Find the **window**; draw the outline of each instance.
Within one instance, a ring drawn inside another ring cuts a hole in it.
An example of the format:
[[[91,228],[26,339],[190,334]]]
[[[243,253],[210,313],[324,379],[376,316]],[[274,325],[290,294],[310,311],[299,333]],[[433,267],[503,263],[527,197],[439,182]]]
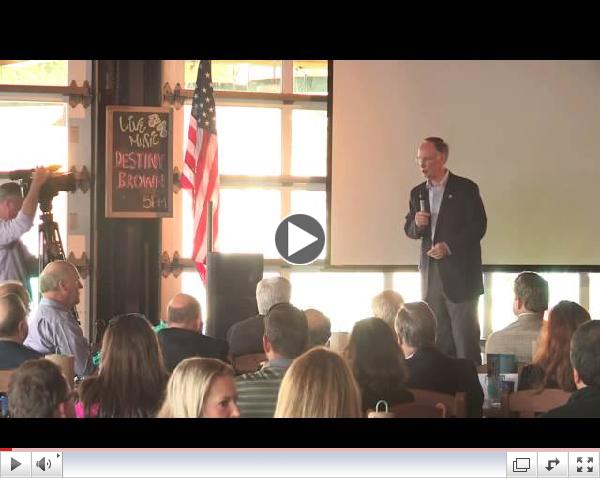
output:
[[[292,164],[291,173],[296,176],[326,176],[327,172],[326,153],[327,155],[327,112],[324,110],[314,110],[296,109],[292,111]]]
[[[212,60],[212,77],[215,90],[234,91],[280,93],[282,81],[282,60]],[[198,60],[187,60],[185,64],[185,84],[187,89],[194,89],[197,76]]]
[[[68,160],[67,119],[67,104],[60,102],[8,101],[4,100],[0,102],[0,131],[2,131],[2,141],[0,141],[0,170],[30,169],[40,165],[47,166],[51,164],[59,165],[62,172],[67,172]],[[63,245],[67,251],[66,239],[67,209],[67,193],[60,193],[52,200],[54,221],[58,223]],[[39,207],[32,229],[22,237],[23,243],[33,255],[38,256],[39,233],[38,227],[41,222],[39,218]],[[31,281],[34,304],[37,303],[37,278]]]
[[[328,64],[326,60],[303,60],[293,62],[293,67],[294,93],[327,94],[328,83]]]
[[[326,97],[321,101],[304,101],[288,104],[279,98],[269,99],[253,96],[253,92],[259,91],[258,85],[266,86],[266,78],[279,86],[260,90],[281,93],[282,61],[245,61],[241,62],[212,60],[213,82],[215,89],[234,89],[246,91],[247,97],[233,99],[216,96],[216,110],[219,147],[220,197],[218,250],[224,252],[262,253],[266,259],[279,259],[273,238],[279,222],[292,213],[312,214],[326,229],[326,198],[325,185],[327,149],[327,128]],[[182,253],[184,257],[191,257],[193,237],[193,221],[189,220],[192,202],[188,192],[183,192]],[[197,71],[198,61],[189,61],[185,63],[186,86],[193,89]],[[191,103],[184,107],[183,149],[186,149]],[[234,88],[233,84],[246,84],[245,88]],[[304,178],[310,176],[314,179],[307,184]],[[325,259],[325,250],[319,258]]]
[[[382,291],[384,286],[383,273],[379,272],[368,273],[358,272],[299,272],[290,273],[290,281],[292,285],[292,301],[294,305],[302,309],[315,308],[323,312],[331,321],[332,331],[351,331],[355,322],[372,316],[371,301],[376,294]]]
[[[68,60],[0,60],[0,84],[25,85],[68,86]]]

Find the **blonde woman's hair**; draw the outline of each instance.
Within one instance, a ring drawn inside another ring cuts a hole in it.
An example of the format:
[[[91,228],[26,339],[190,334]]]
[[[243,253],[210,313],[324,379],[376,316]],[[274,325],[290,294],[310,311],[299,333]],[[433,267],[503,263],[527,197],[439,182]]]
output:
[[[210,389],[215,378],[221,376],[229,376],[234,377],[234,372],[231,366],[220,360],[211,358],[196,358],[185,359],[176,366],[168,382],[165,401],[157,415],[158,418],[194,418],[201,417],[205,401],[209,395]]]
[[[316,347],[304,353],[293,362],[283,378],[280,389],[274,418],[361,418],[361,401],[359,388],[348,365],[340,355],[324,347]]]
[[[394,329],[394,321],[397,313],[404,303],[403,297],[397,292],[393,290],[386,290],[376,295],[372,300],[371,305],[373,316],[384,320],[393,331]]]

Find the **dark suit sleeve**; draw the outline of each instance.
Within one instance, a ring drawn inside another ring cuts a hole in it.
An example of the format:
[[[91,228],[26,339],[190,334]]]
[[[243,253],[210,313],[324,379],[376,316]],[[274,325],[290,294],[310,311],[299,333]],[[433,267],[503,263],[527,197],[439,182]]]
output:
[[[229,345],[227,341],[222,341],[222,349],[220,355],[221,355],[221,359],[226,362],[229,363],[229,356],[228,358],[229,350]]]
[[[475,365],[470,360],[460,360],[459,363],[462,369],[460,376],[461,376],[462,387],[466,394],[466,399],[467,417],[474,418],[478,418],[482,417],[482,410],[484,398],[484,394],[480,384]]]
[[[419,208],[417,201],[416,191],[412,191],[410,196],[409,205],[409,211],[405,218],[405,222],[404,229],[407,236],[413,239],[419,239],[423,237],[427,228],[418,227],[415,222],[415,215]]]
[[[467,197],[465,201],[466,212],[467,218],[465,227],[445,238],[445,240],[452,254],[457,254],[462,255],[463,252],[470,250],[474,245],[478,244],[486,233],[487,225],[487,218],[484,206],[480,195],[478,186],[474,183],[470,183],[470,185],[466,191]]]

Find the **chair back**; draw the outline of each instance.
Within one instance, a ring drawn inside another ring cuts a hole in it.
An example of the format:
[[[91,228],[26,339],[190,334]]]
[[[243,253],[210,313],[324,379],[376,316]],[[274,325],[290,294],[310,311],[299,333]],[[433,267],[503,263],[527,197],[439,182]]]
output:
[[[540,392],[536,390],[527,390],[510,393],[510,392],[503,393],[501,399],[501,408],[503,413],[503,417],[517,416],[521,418],[534,418],[536,414],[544,413],[565,404],[568,400],[571,394],[560,389],[552,389],[548,388]]]
[[[423,405],[435,406],[438,404],[443,404],[446,409],[446,416],[452,417],[463,418],[467,417],[466,406],[466,392],[458,392],[453,395],[428,390],[416,389],[408,389],[413,394],[415,403]]]
[[[233,359],[233,366],[236,373],[238,375],[246,373],[250,373],[258,371],[261,367],[261,363],[267,359],[265,353],[261,353],[257,354],[249,354],[238,356]]]
[[[8,393],[8,389],[9,383],[13,373],[14,373],[14,370],[0,370],[0,393]]]
[[[410,403],[395,405],[391,410],[395,417],[396,418],[447,418],[447,407],[442,403],[437,403],[434,405],[415,402],[410,402]]]

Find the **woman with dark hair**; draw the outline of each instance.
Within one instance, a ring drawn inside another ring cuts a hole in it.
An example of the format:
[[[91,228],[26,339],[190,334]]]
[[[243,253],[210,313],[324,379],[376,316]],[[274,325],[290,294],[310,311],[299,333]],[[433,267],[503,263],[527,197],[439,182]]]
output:
[[[395,339],[389,326],[381,319],[375,317],[358,321],[353,328],[346,351],[346,355],[355,378],[361,390],[363,411],[374,410],[378,401],[385,400],[390,407],[403,403],[411,402],[415,399],[405,386],[408,376],[403,353]]]
[[[103,338],[101,353],[101,361],[98,375],[84,380],[80,387],[80,401],[76,407],[77,417],[102,417],[137,418],[154,417],[161,406],[168,377],[164,364],[157,337],[149,322],[143,314],[122,314],[111,319]]]
[[[575,330],[582,324],[591,319],[587,310],[577,303],[565,300],[560,302],[549,311],[548,318],[544,323],[541,331],[537,349],[532,363],[524,368],[519,383],[519,390],[536,389],[540,391],[546,388],[559,388],[570,393],[576,390],[570,358],[570,343]]]

